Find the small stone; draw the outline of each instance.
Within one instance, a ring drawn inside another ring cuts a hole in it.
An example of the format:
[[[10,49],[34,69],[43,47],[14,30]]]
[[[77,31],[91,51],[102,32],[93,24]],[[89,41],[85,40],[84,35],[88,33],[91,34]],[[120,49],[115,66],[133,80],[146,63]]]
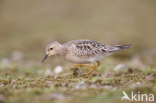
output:
[[[7,67],[11,64],[10,63],[9,59],[5,58],[3,58],[1,62],[1,64],[3,67]]]
[[[11,83],[16,83],[16,80],[12,80]]]
[[[140,82],[136,82],[136,84],[142,84]]]
[[[117,71],[123,68],[126,69],[124,68],[128,68],[128,65],[126,64],[120,64],[116,66],[115,65],[114,70]]]
[[[61,73],[63,70],[62,66],[56,66],[54,69],[54,73],[57,74]]]
[[[55,75],[54,79],[58,79],[60,77],[56,76]]]

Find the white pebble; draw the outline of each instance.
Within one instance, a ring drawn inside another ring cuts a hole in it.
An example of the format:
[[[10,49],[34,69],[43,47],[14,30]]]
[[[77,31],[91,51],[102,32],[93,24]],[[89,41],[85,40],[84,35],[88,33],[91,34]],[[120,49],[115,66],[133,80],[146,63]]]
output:
[[[114,67],[115,72],[116,71],[119,70],[123,68],[128,68],[128,65],[126,64],[120,64]]]
[[[56,66],[54,69],[54,73],[57,74],[61,73],[63,70],[62,66]]]
[[[16,83],[16,80],[12,80],[11,83]]]
[[[11,64],[10,63],[9,59],[5,58],[3,58],[1,62],[1,64],[3,67],[7,67]]]
[[[142,84],[140,82],[136,82],[136,84]]]

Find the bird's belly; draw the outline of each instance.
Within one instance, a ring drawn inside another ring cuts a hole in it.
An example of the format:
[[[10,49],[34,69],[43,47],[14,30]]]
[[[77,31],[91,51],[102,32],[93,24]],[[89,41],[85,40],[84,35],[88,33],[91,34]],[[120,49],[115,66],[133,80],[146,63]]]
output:
[[[73,63],[80,64],[86,64],[93,63],[107,56],[112,54],[113,53],[104,54],[100,54],[86,58],[81,57],[83,58],[81,58],[74,55],[71,54],[73,53],[67,53],[67,54],[63,56],[61,54],[60,56],[66,60]]]
[[[85,64],[92,63],[89,58],[83,58],[75,57],[69,56],[71,57],[66,57],[66,60],[73,63],[80,64]]]
[[[98,55],[87,58],[83,58],[73,57],[68,58],[67,60],[74,63],[81,64],[85,64],[97,62],[99,60],[109,55],[112,55],[110,54],[106,54],[104,55]]]

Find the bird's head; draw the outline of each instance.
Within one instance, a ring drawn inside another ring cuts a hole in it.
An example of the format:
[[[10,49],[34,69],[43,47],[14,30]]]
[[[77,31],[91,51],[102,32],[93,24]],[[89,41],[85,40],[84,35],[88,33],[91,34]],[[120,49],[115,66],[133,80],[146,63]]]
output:
[[[42,61],[43,63],[44,61],[47,57],[52,55],[56,55],[60,53],[60,50],[62,45],[57,42],[54,42],[50,44],[46,47],[46,54]]]

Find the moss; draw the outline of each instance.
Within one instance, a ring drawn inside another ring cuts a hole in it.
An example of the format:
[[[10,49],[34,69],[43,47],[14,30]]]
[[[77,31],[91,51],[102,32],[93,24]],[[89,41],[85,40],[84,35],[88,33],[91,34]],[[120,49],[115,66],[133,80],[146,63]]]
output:
[[[72,73],[55,76],[53,75],[43,76],[39,78],[23,78],[25,77],[17,78],[11,78],[8,76],[12,74],[9,74],[5,76],[1,76],[0,81],[0,94],[1,94],[10,99],[6,100],[7,101],[11,100],[12,98],[15,102],[16,101],[23,99],[26,101],[28,101],[22,97],[26,96],[31,100],[32,97],[35,97],[43,95],[41,94],[48,95],[48,93],[58,93],[64,96],[68,96],[67,95],[71,98],[75,98],[75,96],[77,96],[82,99],[86,97],[87,98],[94,96],[95,101],[96,100],[96,96],[101,95],[101,98],[109,99],[113,96],[118,95],[117,93],[122,93],[123,88],[124,89],[128,89],[135,90],[135,91],[139,90],[143,92],[148,92],[149,94],[149,91],[145,91],[144,89],[150,88],[151,93],[155,93],[152,91],[155,91],[154,86],[156,86],[156,75],[155,71],[151,70],[148,70],[144,72],[143,71],[137,72],[133,69],[133,73],[128,70],[124,72],[120,71],[121,72],[113,72],[109,74],[112,76],[106,76],[96,73],[92,73],[94,74],[90,75],[83,73],[76,72],[76,71],[80,71],[79,69],[75,69],[73,74],[73,69],[72,71],[71,69]],[[141,87],[143,86],[138,84],[148,85],[148,87]],[[138,85],[135,87],[130,87],[133,85]],[[117,96],[117,97],[113,97],[117,99],[121,99]],[[20,96],[22,98],[17,98]],[[121,94],[120,97],[122,96]]]

